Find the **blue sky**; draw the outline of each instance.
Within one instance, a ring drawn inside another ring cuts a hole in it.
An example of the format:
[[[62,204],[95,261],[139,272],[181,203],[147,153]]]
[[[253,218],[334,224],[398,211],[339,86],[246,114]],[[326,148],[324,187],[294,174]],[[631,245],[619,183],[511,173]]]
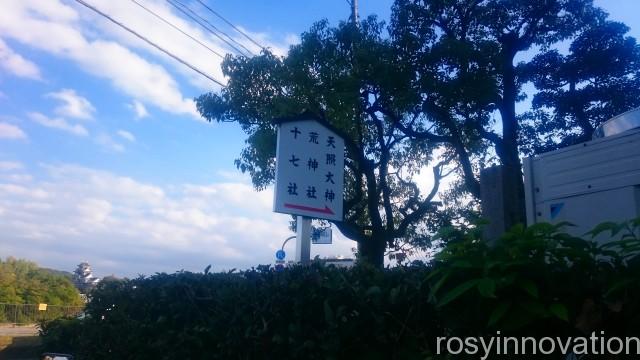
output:
[[[70,271],[81,261],[88,260],[98,275],[131,276],[183,269],[200,271],[210,263],[217,270],[272,262],[274,252],[288,235],[289,216],[271,213],[272,188],[260,193],[253,191],[247,177],[239,173],[232,164],[243,146],[244,135],[235,124],[209,124],[198,118],[192,98],[219,87],[71,0],[5,0],[0,6],[0,258],[11,255],[36,261],[41,265]],[[346,0],[272,1],[207,1],[210,6],[263,44],[282,55],[313,22],[325,17],[333,24],[348,17],[350,10]],[[130,0],[86,0],[93,5],[222,81],[219,58],[142,10]],[[137,0],[221,53],[230,49],[180,14],[164,0]],[[640,37],[637,2],[629,0],[595,2],[610,12],[613,19],[622,21],[631,27],[631,35]],[[355,244],[338,236],[334,245],[314,246],[312,255],[348,255]],[[391,1],[360,0],[361,16],[376,13],[382,19],[388,19]],[[248,47],[256,47],[194,2],[187,2],[193,9]]]

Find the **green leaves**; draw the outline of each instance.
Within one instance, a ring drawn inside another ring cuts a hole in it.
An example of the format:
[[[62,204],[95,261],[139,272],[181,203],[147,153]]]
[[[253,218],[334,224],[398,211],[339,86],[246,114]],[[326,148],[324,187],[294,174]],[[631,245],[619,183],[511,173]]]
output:
[[[539,298],[539,293],[537,285],[533,282],[529,280],[525,279],[517,282],[517,285],[524,290],[530,295],[535,298]]]
[[[640,272],[632,269],[623,259],[640,259],[640,249],[635,234],[638,230],[633,220],[619,224],[606,223],[596,227],[592,234],[612,234],[622,238],[599,245],[593,241],[574,237],[562,232],[563,224],[537,224],[528,228],[517,227],[508,232],[491,247],[480,244],[469,232],[448,230],[441,235],[448,244],[437,257],[435,269],[425,279],[431,286],[431,298],[445,314],[449,326],[464,328],[469,327],[462,319],[480,317],[486,326],[506,330],[514,330],[531,327],[557,319],[571,326],[572,316],[578,316],[586,297],[593,296],[594,287],[600,290],[600,301],[610,302],[614,299],[622,299],[630,293],[633,282],[640,282]]]
[[[482,296],[488,298],[495,298],[496,284],[495,280],[494,280],[490,278],[482,278],[484,279],[480,279],[477,285],[479,291]]]
[[[501,302],[494,308],[489,317],[488,326],[491,327],[497,324],[504,316],[510,308],[512,304],[508,301],[504,302]]]
[[[421,359],[433,355],[425,345],[440,336],[494,336],[499,329],[505,337],[514,334],[536,337],[572,335],[585,318],[597,318],[605,324],[614,323],[618,331],[637,337],[640,308],[640,264],[602,256],[600,246],[563,234],[553,225],[515,229],[490,247],[478,242],[478,238],[459,229],[456,240],[447,244],[438,259],[427,266],[411,266],[377,270],[367,266],[339,269],[318,264],[290,268],[276,273],[267,266],[242,272],[157,274],[148,278],[101,283],[89,302],[85,319],[68,324],[59,323],[46,327],[45,344],[73,347],[74,352],[93,359],[122,358],[196,358],[205,353],[214,359],[245,358],[319,359],[362,358],[396,358]],[[567,250],[583,249],[573,254]]]
[[[593,229],[584,235],[589,235],[594,238],[603,233],[609,232],[611,237],[615,236],[624,228],[625,224],[620,224],[612,222],[606,222],[599,224]]]
[[[569,320],[569,314],[567,309],[565,305],[558,303],[554,303],[549,306],[549,310],[553,315],[562,320],[568,322]]]
[[[327,299],[323,303],[323,308],[325,321],[329,324],[333,324],[335,321],[335,316],[333,311]]]
[[[480,280],[476,279],[472,279],[474,280],[469,280],[455,287],[444,295],[440,301],[438,302],[438,306],[441,307],[446,305],[450,302],[453,301],[465,293],[469,290],[475,287],[479,284]]]
[[[40,268],[35,263],[25,260],[8,257],[4,260],[0,259],[0,303],[19,304],[31,304],[46,303],[50,305],[82,306],[83,302],[77,289],[71,281],[71,274],[65,275],[61,272]],[[0,310],[0,321],[2,321],[2,314],[4,310]]]

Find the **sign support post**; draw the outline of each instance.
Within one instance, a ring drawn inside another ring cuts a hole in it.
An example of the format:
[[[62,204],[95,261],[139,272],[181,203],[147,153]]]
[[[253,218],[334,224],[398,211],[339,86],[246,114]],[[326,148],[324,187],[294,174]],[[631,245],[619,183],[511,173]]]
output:
[[[311,235],[311,218],[303,216],[298,215],[297,218],[296,248],[296,261],[301,264],[308,264],[310,261]]]

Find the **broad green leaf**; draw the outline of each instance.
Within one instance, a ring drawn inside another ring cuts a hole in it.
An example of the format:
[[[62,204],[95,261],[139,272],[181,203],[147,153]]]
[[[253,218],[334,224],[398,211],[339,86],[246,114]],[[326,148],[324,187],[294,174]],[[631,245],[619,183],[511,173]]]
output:
[[[544,305],[539,302],[535,301],[528,301],[520,304],[520,306],[528,312],[539,317],[545,317],[549,314],[548,313]]]
[[[477,286],[480,293],[483,297],[490,298],[495,298],[496,283],[493,279],[489,278],[484,278],[479,281]]]
[[[539,293],[538,288],[536,284],[530,280],[526,279],[517,282],[517,285],[524,290],[533,297],[537,298],[539,297]]]
[[[618,226],[618,224],[614,222],[606,222],[599,224],[593,229],[585,234],[586,235],[591,235],[592,238],[594,238],[600,234],[604,232],[608,231],[612,233],[619,231]]]
[[[436,284],[432,287],[431,292],[431,293],[434,297],[435,295],[446,281],[449,277],[451,273],[446,273],[445,275],[440,278]]]
[[[500,302],[494,309],[491,314],[489,319],[488,326],[492,326],[495,324],[504,316],[511,306],[511,302]]]
[[[565,321],[569,321],[568,311],[566,307],[562,304],[558,303],[553,304],[549,306],[549,311],[558,318]]]
[[[324,310],[325,321],[330,324],[333,324],[334,322],[334,313],[328,301],[329,300],[325,300],[323,304]]]
[[[380,287],[376,286],[371,286],[366,292],[366,296],[370,296],[377,295],[381,293],[381,291]]]
[[[466,260],[457,260],[452,263],[451,266],[455,268],[469,268],[473,267],[473,265],[470,261]]]
[[[459,285],[445,294],[442,298],[438,304],[438,307],[441,307],[453,301],[474,287],[479,283],[480,279],[474,279],[465,282]]]
[[[619,281],[618,281],[612,285],[604,295],[605,298],[609,296],[614,293],[620,289],[637,282],[637,280],[631,279],[624,279]]]

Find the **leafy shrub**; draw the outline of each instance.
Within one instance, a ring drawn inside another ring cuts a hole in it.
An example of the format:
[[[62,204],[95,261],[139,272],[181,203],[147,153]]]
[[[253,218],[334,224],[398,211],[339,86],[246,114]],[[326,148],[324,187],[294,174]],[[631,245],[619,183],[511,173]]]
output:
[[[640,292],[637,286],[640,276],[639,238],[640,220],[621,224],[603,224],[594,230],[593,235],[608,231],[619,239],[603,245],[560,232],[560,225],[539,224],[528,228],[515,227],[492,246],[481,240],[478,229],[448,229],[440,235],[446,245],[429,266],[396,267],[382,271],[363,266],[347,269],[339,269],[318,264],[273,272],[267,266],[240,273],[194,273],[158,274],[131,280],[102,282],[92,295],[85,319],[53,323],[44,328],[43,335],[49,351],[66,351],[69,347],[80,359],[361,359],[432,359],[437,336],[495,336],[498,330],[509,336],[572,336],[603,330],[610,336],[638,336]]]
[[[640,224],[640,219],[620,224],[607,223],[599,226],[589,234],[594,237],[606,231],[617,237],[621,231],[627,230],[619,239],[602,244],[574,237],[560,231],[561,227],[566,225],[537,224],[527,228],[516,226],[493,245],[481,240],[478,229],[452,230],[443,234],[448,244],[437,256],[430,274],[431,300],[438,308],[446,327],[459,334],[469,333],[476,335],[498,330],[535,336],[571,336],[580,332],[589,334],[596,330],[605,330],[609,336],[638,333],[639,307],[640,293],[636,285],[640,279],[640,239],[637,234]]]
[[[428,291],[424,281],[425,268],[398,268],[382,271],[363,266],[348,270],[315,264],[309,267],[294,267],[278,273],[262,268],[240,273],[207,274],[183,272],[157,275],[133,280],[103,282],[92,294],[92,299],[87,308],[87,318],[73,322],[81,327],[79,333],[83,340],[75,342],[74,353],[83,359],[297,359],[366,358],[370,359],[423,358],[422,354],[428,353],[429,342],[441,331],[432,307],[427,301]],[[65,338],[60,332],[69,332],[69,323],[58,322],[45,327],[43,334],[50,351],[68,351],[64,344],[57,348],[55,341]]]
[[[61,318],[50,321],[40,322],[40,334],[46,336],[41,336],[42,342],[41,346],[43,352],[54,349],[59,353],[71,353],[89,344],[80,342],[92,340],[84,336],[83,331],[86,327],[80,319],[72,318]]]

